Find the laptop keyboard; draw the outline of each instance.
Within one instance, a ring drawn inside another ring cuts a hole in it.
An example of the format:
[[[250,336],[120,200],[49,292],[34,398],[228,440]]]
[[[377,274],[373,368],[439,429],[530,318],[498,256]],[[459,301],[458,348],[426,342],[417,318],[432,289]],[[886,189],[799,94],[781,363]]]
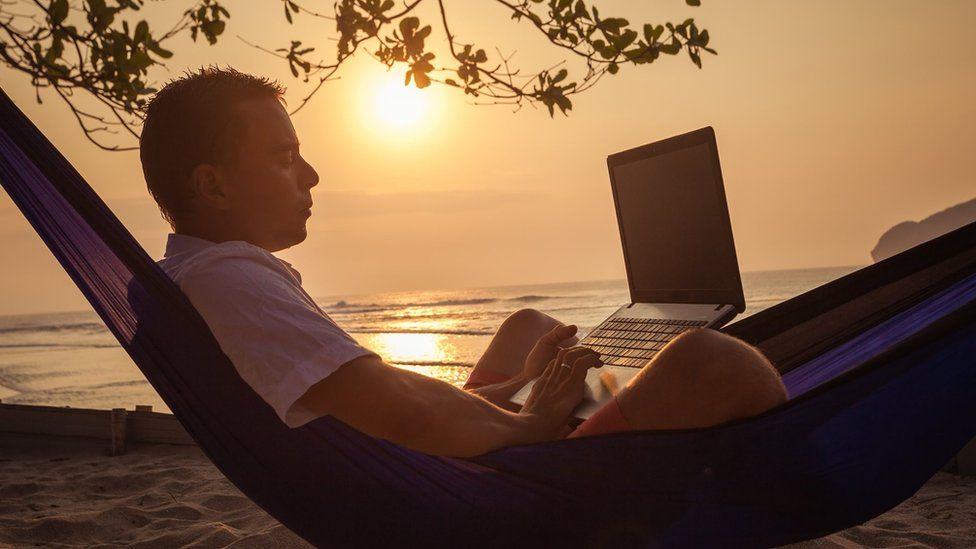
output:
[[[668,319],[626,318],[618,317],[607,320],[596,328],[580,341],[580,345],[590,348],[600,353],[603,363],[607,365],[634,367],[642,367],[672,339],[684,331],[705,326],[706,321],[692,321]]]

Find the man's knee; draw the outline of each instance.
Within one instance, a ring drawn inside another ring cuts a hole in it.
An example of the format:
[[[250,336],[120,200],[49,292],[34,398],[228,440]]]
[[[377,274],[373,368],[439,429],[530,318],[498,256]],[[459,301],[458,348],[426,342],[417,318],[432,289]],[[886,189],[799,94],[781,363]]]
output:
[[[627,398],[653,398],[668,402],[667,406],[674,415],[664,423],[674,427],[700,427],[759,414],[785,401],[786,393],[778,372],[760,351],[740,340],[713,330],[702,329],[686,332],[673,340],[659,353],[641,375],[634,379],[633,393]]]
[[[509,315],[502,324],[527,325],[531,325],[545,322],[548,320],[555,320],[544,313],[535,309],[529,308],[525,308],[516,311]]]
[[[507,317],[499,327],[499,331],[514,331],[520,333],[536,334],[540,335],[561,324],[559,321],[544,313],[535,309],[525,308],[516,311]]]
[[[691,387],[695,387],[702,392],[702,398],[728,398],[736,416],[743,417],[760,413],[785,401],[787,395],[779,373],[761,351],[743,341],[723,333],[708,329],[688,331],[676,338],[658,355],[663,363],[679,369]]]

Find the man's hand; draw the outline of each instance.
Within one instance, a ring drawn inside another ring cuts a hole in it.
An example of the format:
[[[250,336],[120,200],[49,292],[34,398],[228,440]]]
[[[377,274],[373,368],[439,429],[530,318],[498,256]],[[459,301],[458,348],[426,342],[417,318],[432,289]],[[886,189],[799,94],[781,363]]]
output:
[[[532,380],[540,376],[559,351],[563,349],[563,345],[567,347],[574,345],[578,340],[574,337],[578,328],[574,325],[559,325],[541,337],[527,356],[523,369],[523,375],[526,380]]]
[[[556,438],[567,423],[571,413],[580,403],[584,394],[585,380],[589,368],[602,366],[598,353],[590,349],[582,347],[576,347],[569,349],[562,349],[557,352],[555,359],[551,360],[537,380],[520,413],[544,425],[551,438]]]

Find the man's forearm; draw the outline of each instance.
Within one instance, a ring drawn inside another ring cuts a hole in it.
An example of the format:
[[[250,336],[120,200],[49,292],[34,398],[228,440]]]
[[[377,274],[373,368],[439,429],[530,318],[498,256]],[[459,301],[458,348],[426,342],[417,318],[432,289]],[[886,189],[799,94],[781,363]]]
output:
[[[299,405],[319,414],[330,414],[364,433],[430,454],[466,457],[482,454],[503,447],[552,439],[557,433],[559,427],[546,418],[509,412],[476,395],[456,388],[448,383],[407,370],[392,367],[373,357],[362,357],[344,365],[337,371],[311,388],[299,401]]]
[[[528,381],[522,374],[519,374],[508,380],[502,382],[469,389],[469,392],[479,396],[500,407],[510,410],[516,410],[518,406],[509,401],[511,397],[525,386]]]
[[[458,390],[449,384],[421,376],[416,380],[418,392],[425,395],[427,403],[417,424],[426,426],[415,430],[409,442],[405,440],[403,444],[428,453],[464,457],[478,455],[504,447],[552,439],[552,428],[540,418],[517,414],[503,409],[477,395]],[[508,388],[498,388],[496,395],[503,395]],[[508,396],[519,390],[513,389]]]

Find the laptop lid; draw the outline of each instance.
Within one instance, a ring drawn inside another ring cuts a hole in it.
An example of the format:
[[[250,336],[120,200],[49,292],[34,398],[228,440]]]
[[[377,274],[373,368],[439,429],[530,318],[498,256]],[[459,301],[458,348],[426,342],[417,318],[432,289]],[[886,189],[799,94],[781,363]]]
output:
[[[640,303],[688,303],[733,305],[740,314],[745,308],[745,304],[714,132],[711,126],[695,131],[611,155],[607,159],[632,301]]]

